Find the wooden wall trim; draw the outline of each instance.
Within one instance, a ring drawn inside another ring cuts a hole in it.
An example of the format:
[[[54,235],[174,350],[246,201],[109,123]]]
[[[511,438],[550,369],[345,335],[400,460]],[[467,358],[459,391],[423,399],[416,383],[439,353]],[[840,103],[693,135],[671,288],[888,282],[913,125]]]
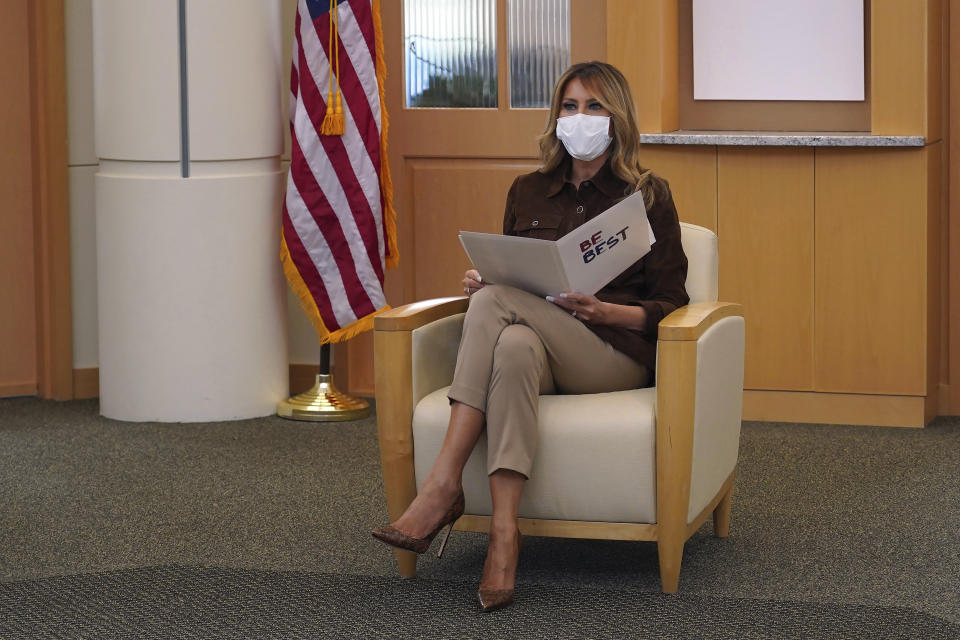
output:
[[[909,427],[922,427],[932,416],[924,417],[930,403],[923,396],[900,396],[752,390],[744,390],[743,420],[764,421]],[[77,399],[98,398],[99,373],[97,368],[73,369]],[[308,389],[313,385],[318,369],[317,365],[289,364],[290,392],[293,396]],[[33,395],[33,386],[25,385],[22,389],[14,386],[2,387],[0,391],[10,391],[9,395]],[[363,397],[373,397],[373,389],[353,389],[351,394]],[[339,388],[344,389],[345,385],[337,382]],[[339,380],[334,368],[334,380]]]
[[[37,283],[38,363],[38,393],[40,397],[64,400],[73,398],[70,237],[68,181],[65,32],[63,0],[29,2],[31,75],[32,81],[30,97],[33,118],[31,136],[33,153],[35,245]]]
[[[943,40],[948,36],[945,26],[949,21],[949,5],[951,0],[927,0],[925,15],[925,64],[927,92],[924,114],[924,134],[928,144],[942,139],[945,134],[945,125],[946,115],[942,110],[944,106],[943,98],[948,89],[944,68],[948,66],[949,62]]]
[[[951,64],[948,70],[949,78],[948,85],[949,101],[947,129],[948,141],[948,157],[945,169],[949,181],[947,209],[949,250],[946,257],[948,261],[948,297],[945,305],[949,310],[948,345],[948,371],[949,389],[947,406],[941,412],[953,415],[960,415],[960,64]],[[960,53],[960,4],[951,1],[949,8],[949,52]],[[947,55],[945,59],[949,61],[953,56]]]
[[[935,14],[939,16],[940,0],[917,0],[913,2],[898,0],[872,0],[871,39],[871,85],[872,89],[871,132],[875,135],[928,135],[939,131],[939,126],[932,126],[928,108],[932,110],[937,87],[931,87],[932,65],[938,64],[939,55],[934,55],[934,40],[939,44],[939,31],[929,28]]]
[[[644,133],[658,133],[676,130],[679,126],[678,103],[678,9],[676,0],[608,0],[606,10],[607,53],[606,60],[622,71],[630,84],[638,110],[639,129]]]
[[[950,327],[951,319],[950,310],[950,208],[949,204],[950,182],[949,160],[950,152],[950,56],[950,1],[942,2],[940,50],[941,65],[939,83],[940,111],[943,145],[940,146],[939,208],[939,234],[937,238],[940,262],[937,267],[940,276],[939,281],[940,316],[939,321],[939,362],[937,396],[937,415],[950,415],[950,380],[949,376],[950,362]]]
[[[926,146],[924,162],[926,226],[926,258],[927,284],[925,296],[926,300],[927,322],[925,340],[927,348],[926,356],[927,364],[926,377],[928,405],[928,413],[932,412],[932,417],[938,414],[939,396],[939,388],[941,381],[941,337],[942,308],[948,302],[943,296],[942,282],[948,275],[942,268],[943,262],[941,254],[942,238],[947,232],[945,203],[942,199],[942,185],[945,155],[944,144],[938,142]]]
[[[289,364],[289,392],[291,397],[304,392],[310,390],[315,383],[319,370],[319,364],[310,365],[308,364]],[[339,378],[334,370],[334,379],[338,388],[342,388]]]
[[[72,375],[74,394],[74,399],[87,399],[99,397],[99,368],[72,369]],[[289,372],[290,396],[296,395],[310,389],[314,383],[319,370],[319,364],[289,364]],[[0,387],[0,394],[13,395],[32,395],[36,392],[34,385],[8,385]],[[333,368],[334,381],[342,392],[346,390],[346,385],[342,381],[346,380],[346,366],[340,372],[335,364]],[[364,397],[373,397],[373,390],[362,389],[352,393]]]
[[[90,399],[99,397],[99,368],[93,368],[73,369],[73,395],[74,399]]]
[[[842,424],[887,427],[923,427],[930,419],[927,400],[924,396],[902,396],[832,393],[776,391],[745,390],[743,401],[743,419],[750,421],[789,422],[824,424]]]
[[[4,384],[0,384],[0,398],[5,398],[23,396],[32,396],[36,395],[36,385],[33,383],[24,383],[20,384],[14,383],[8,383]]]

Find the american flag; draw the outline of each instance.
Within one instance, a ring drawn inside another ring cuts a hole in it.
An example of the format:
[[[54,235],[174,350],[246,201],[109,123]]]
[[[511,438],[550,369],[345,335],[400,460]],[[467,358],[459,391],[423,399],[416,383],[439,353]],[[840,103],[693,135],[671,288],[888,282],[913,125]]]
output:
[[[383,291],[384,268],[397,265],[395,213],[391,204],[392,190],[386,156],[386,116],[383,99],[384,61],[378,0],[298,0],[291,80],[291,161],[283,210],[281,260],[288,280],[318,332],[321,343],[342,341],[371,328],[374,314],[388,308]],[[342,135],[321,135],[332,72],[334,88],[338,78],[343,101],[344,127]],[[335,24],[331,24],[331,4],[335,11]],[[336,52],[330,56],[331,42]]]

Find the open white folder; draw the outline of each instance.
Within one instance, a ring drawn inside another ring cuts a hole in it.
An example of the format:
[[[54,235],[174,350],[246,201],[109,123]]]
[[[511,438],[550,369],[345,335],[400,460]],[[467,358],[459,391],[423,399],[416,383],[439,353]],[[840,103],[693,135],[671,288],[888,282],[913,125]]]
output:
[[[510,285],[541,296],[555,296],[565,291],[594,294],[651,250],[655,238],[647,217],[641,192],[636,192],[556,241],[467,231],[460,231],[460,240],[469,258],[485,283]]]

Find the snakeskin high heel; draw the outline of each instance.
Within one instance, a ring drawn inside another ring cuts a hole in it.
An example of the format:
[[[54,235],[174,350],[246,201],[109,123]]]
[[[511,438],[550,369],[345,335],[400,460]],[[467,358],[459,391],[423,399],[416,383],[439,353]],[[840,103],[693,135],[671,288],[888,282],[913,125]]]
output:
[[[514,588],[504,589],[494,589],[484,588],[482,581],[477,593],[482,612],[489,612],[506,607],[513,603],[514,599]],[[522,536],[518,529],[516,536],[517,548],[517,563],[519,560],[519,554],[522,542]]]
[[[433,531],[423,538],[417,538],[404,533],[390,524],[373,530],[372,535],[379,540],[391,546],[421,554],[427,551],[432,541],[443,528],[447,528],[438,552],[438,557],[441,557],[455,522],[463,515],[465,507],[464,493],[461,489],[453,504],[449,509]]]

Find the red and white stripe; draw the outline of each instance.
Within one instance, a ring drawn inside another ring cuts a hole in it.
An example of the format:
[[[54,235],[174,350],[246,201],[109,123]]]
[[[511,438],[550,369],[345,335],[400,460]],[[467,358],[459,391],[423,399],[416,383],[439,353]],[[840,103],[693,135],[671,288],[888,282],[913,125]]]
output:
[[[320,136],[319,129],[325,115],[331,65],[328,55],[329,21],[326,13],[313,23],[305,0],[299,0],[291,76],[291,162],[284,208],[283,232],[290,256],[316,304],[325,328],[334,333],[386,306],[383,284],[385,246],[382,195],[380,187],[380,89],[377,82],[373,17],[370,0],[340,0],[338,11],[340,45],[339,54],[339,74],[345,119],[345,133],[341,136]]]

